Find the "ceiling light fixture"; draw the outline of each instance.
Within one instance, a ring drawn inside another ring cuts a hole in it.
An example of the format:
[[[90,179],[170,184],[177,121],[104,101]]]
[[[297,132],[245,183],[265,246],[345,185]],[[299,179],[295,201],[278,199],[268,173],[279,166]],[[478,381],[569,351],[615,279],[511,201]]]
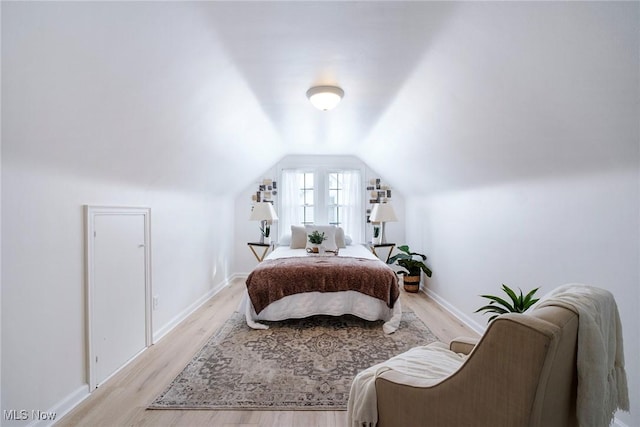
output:
[[[321,110],[326,111],[333,109],[341,100],[344,95],[344,91],[340,88],[335,86],[317,86],[309,89],[306,94],[312,104],[317,108]]]

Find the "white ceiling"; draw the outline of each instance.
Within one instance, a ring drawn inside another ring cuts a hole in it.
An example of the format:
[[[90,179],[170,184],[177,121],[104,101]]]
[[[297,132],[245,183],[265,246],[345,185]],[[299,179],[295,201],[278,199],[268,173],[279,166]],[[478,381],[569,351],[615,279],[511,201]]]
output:
[[[261,3],[231,3],[202,5],[208,20],[224,50],[254,95],[261,108],[277,130],[288,152],[307,153],[358,153],[375,125],[421,60],[430,43],[435,39],[439,27],[451,12],[453,5],[443,4],[419,5],[399,2],[394,3],[265,2]],[[305,95],[307,89],[319,85],[338,85],[346,91],[344,101],[334,112],[322,113],[312,108]]]
[[[557,174],[578,173],[635,164],[638,147],[638,3],[314,2],[235,2],[27,3],[3,4],[3,97],[18,101],[3,112],[10,122],[31,119],[38,125],[19,129],[21,143],[4,147],[11,155],[86,175],[144,183],[163,183],[208,191],[239,191],[285,154],[356,154],[404,192],[413,194]],[[344,100],[334,111],[315,111],[304,95],[309,86],[334,83],[345,90]],[[105,158],[118,155],[119,162],[105,162]]]

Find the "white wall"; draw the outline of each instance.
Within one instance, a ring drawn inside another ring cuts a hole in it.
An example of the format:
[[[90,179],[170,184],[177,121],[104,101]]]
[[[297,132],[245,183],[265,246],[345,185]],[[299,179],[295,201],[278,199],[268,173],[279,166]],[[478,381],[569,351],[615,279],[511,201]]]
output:
[[[481,329],[487,323],[484,317],[472,314],[484,301],[478,294],[500,292],[501,283],[528,289],[541,285],[543,293],[566,282],[584,282],[610,289],[617,298],[623,318],[633,414],[619,414],[620,420],[630,426],[640,426],[640,368],[636,355],[639,349],[639,249],[638,174],[640,135],[640,32],[640,4],[636,2],[458,2],[400,91],[369,136],[363,160],[391,178],[407,195],[407,240],[425,250],[434,273],[427,286],[451,308]]]
[[[1,371],[2,361],[2,278],[2,245],[0,244],[0,410],[2,407],[1,403],[2,401],[2,395],[1,391],[2,377]],[[1,195],[2,181],[2,161],[1,163],[2,155],[2,139],[1,134],[2,124],[1,105],[0,108],[0,214],[2,209],[2,199]],[[2,222],[0,219],[0,242],[2,241]],[[0,7],[0,23],[2,18],[2,7]],[[0,99],[2,99],[2,89],[0,84]],[[2,78],[2,73],[0,68],[0,82]],[[0,426],[2,423],[0,420]],[[0,218],[1,220],[1,213]]]
[[[63,411],[86,394],[85,361],[85,297],[83,275],[83,204],[151,207],[152,289],[160,303],[153,315],[153,333],[160,336],[203,298],[225,282],[231,274],[234,212],[232,195],[245,183],[229,178],[229,173],[252,167],[252,159],[234,164],[233,156],[240,156],[237,147],[220,141],[234,129],[236,137],[250,139],[252,130],[238,130],[246,120],[263,123],[258,106],[237,110],[219,94],[220,87],[232,86],[239,98],[252,101],[230,67],[214,66],[227,63],[223,54],[202,55],[202,49],[216,52],[216,42],[191,5],[181,9],[172,3],[155,8],[152,4],[56,3],[15,3],[2,5],[2,272],[2,409]],[[216,114],[230,107],[229,120],[218,120]]]
[[[472,313],[486,302],[479,294],[501,294],[501,283],[527,291],[540,286],[540,296],[565,283],[578,282],[609,289],[616,297],[622,319],[627,370],[633,414],[619,413],[618,418],[630,427],[640,425],[639,407],[640,397],[640,371],[637,355],[640,350],[638,326],[640,318],[639,232],[640,228],[639,177],[638,169],[612,171],[581,175],[545,178],[445,193],[429,197],[414,197],[407,201],[407,234],[410,241],[426,248],[434,274],[428,282],[428,289],[456,309],[479,329],[486,327],[487,316]]]
[[[233,221],[231,202],[200,195],[158,190],[151,190],[49,173],[10,163],[6,156],[3,168],[3,265],[3,351],[2,368],[3,409],[28,409],[51,410],[85,385],[85,326],[86,317],[83,272],[83,204],[151,207],[152,279],[153,295],[159,296],[159,306],[153,313],[153,333],[160,331],[199,299],[224,283],[230,274],[232,230],[229,226]]]

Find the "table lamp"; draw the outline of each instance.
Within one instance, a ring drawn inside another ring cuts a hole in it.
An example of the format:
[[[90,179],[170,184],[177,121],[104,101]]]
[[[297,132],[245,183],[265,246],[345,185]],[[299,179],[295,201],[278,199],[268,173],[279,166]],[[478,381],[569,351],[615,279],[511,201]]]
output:
[[[370,216],[370,221],[373,223],[381,223],[381,243],[387,243],[386,239],[385,230],[385,222],[394,222],[398,220],[392,205],[389,203],[380,203],[378,204],[374,204]]]
[[[261,221],[261,234],[260,243],[264,244],[265,243],[264,239],[266,234],[266,237],[270,237],[270,225],[272,221],[278,220],[278,218],[272,203],[268,202],[258,202],[253,205],[249,220],[252,221]]]

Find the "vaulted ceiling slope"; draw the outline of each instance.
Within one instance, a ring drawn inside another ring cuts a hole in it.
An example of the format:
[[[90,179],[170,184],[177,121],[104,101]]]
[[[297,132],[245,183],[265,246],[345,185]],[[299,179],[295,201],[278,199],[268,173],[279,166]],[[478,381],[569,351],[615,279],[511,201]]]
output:
[[[394,187],[411,194],[541,176],[637,166],[639,132],[638,127],[639,3],[373,2],[319,2],[80,2],[2,3],[3,97],[13,101],[3,107],[3,122],[15,139],[4,147],[6,156],[78,175],[148,185],[175,186],[205,192],[239,191],[285,154],[355,154],[389,179]],[[309,86],[334,83],[345,89],[344,101],[334,110],[326,113],[315,110],[304,96]]]

